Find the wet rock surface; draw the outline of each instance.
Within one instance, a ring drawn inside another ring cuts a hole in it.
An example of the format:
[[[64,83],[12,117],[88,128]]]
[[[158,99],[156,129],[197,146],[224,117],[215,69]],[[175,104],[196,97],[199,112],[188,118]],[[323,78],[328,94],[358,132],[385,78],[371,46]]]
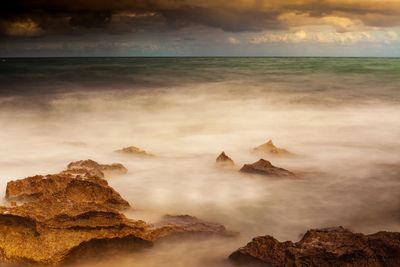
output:
[[[222,225],[217,223],[207,222],[190,215],[165,215],[160,221],[154,224],[154,230],[153,234],[155,239],[174,239],[182,237],[202,237],[217,236],[234,237],[238,235],[238,233],[229,231]]]
[[[343,266],[366,267],[391,267],[400,266],[400,233],[386,232],[380,232],[370,235],[366,235],[358,233],[354,233],[341,227],[332,228],[309,230],[300,241],[294,243],[290,241],[281,242],[270,236],[263,236],[254,238],[250,243],[231,254],[229,258],[231,262],[238,266],[269,266],[274,267],[283,266],[298,267],[296,266],[325,267]]]
[[[93,160],[83,160],[69,163],[66,172],[73,174],[80,175],[81,173],[86,171],[91,176],[97,176],[103,178],[110,176],[117,175],[122,175],[127,173],[127,168],[120,163],[106,164],[100,164]]]
[[[273,165],[268,161],[263,159],[260,159],[260,160],[252,164],[245,164],[240,170],[240,172],[246,173],[257,174],[266,176],[277,177],[296,178],[295,174],[283,168],[280,168]]]
[[[129,203],[120,196],[121,195],[108,185],[107,181],[96,176],[90,176],[90,173],[87,173],[83,176],[76,176],[67,172],[62,172],[58,174],[42,176],[41,175],[29,177],[24,179],[12,181],[8,182],[6,189],[6,199],[10,201],[18,201],[22,202],[31,201],[37,201],[45,199],[56,199],[61,200],[59,206],[61,206],[65,203],[93,203],[100,204],[117,209],[124,209],[130,207]]]
[[[143,150],[135,146],[128,146],[130,147],[126,147],[119,150],[116,150],[115,152],[129,155],[144,156],[148,156],[153,157],[154,155]]]
[[[134,252],[142,249],[149,248],[156,242],[172,237],[176,238],[217,235],[222,236],[233,236],[222,225],[205,222],[190,216],[166,216],[159,222],[155,224],[149,224],[143,221],[129,219],[119,211],[129,208],[129,203],[120,196],[104,179],[92,174],[92,169],[78,168],[77,166],[85,166],[89,161],[82,161],[72,167],[70,163],[67,170],[57,174],[43,176],[39,175],[8,182],[6,192],[6,198],[10,203],[6,206],[0,207],[0,264],[45,265],[53,266],[77,262],[95,257],[106,256],[110,253]],[[97,166],[98,163],[89,162],[91,166]]]
[[[276,147],[273,143],[272,140],[268,140],[267,142],[253,149],[253,151],[258,153],[271,155],[276,156],[294,156],[294,154],[285,149]]]
[[[234,166],[235,164],[233,160],[228,156],[224,153],[226,152],[222,152],[216,159],[216,163],[220,166]]]

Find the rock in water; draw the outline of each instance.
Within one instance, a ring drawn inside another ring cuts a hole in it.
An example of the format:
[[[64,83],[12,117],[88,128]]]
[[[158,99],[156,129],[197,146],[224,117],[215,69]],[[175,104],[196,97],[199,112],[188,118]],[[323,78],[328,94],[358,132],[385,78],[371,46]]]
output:
[[[128,146],[130,147],[126,147],[119,150],[114,151],[116,152],[126,154],[141,156],[154,156],[154,155],[147,152],[146,151],[134,146]]]
[[[260,160],[252,164],[245,164],[240,170],[240,172],[257,174],[274,177],[281,177],[296,178],[295,174],[285,169],[274,166],[268,161],[263,159],[260,159]]]
[[[299,242],[294,243],[290,241],[281,242],[270,236],[256,237],[244,247],[240,248],[229,256],[229,259],[238,266],[257,266],[274,267],[283,266],[298,267],[302,266],[317,267],[332,267],[341,266],[364,267],[381,267],[385,266],[390,267],[400,266],[400,233],[386,232],[380,232],[370,235],[365,235],[357,233],[353,233],[341,227],[309,230]]]
[[[216,159],[216,163],[221,166],[233,166],[235,165],[233,160],[228,156],[224,153],[226,152],[222,152]]]
[[[171,239],[183,237],[200,237],[219,236],[232,237],[237,236],[237,233],[229,231],[222,225],[217,223],[213,223],[204,221],[192,216],[188,215],[165,215],[160,222],[154,224],[155,229],[153,230],[154,239]]]
[[[92,174],[92,168],[84,169],[74,168],[83,164],[79,164],[71,169],[57,174],[43,176],[39,175],[9,182],[6,191],[6,199],[13,204],[6,207],[0,207],[0,264],[39,265],[48,265],[53,266],[72,263],[90,258],[97,258],[110,253],[133,252],[139,249],[151,247],[154,242],[172,237],[176,238],[209,235],[230,236],[230,232],[226,231],[222,225],[205,222],[190,216],[167,216],[159,223],[154,225],[138,220],[130,220],[119,211],[129,207],[129,203],[120,196],[104,179]],[[83,161],[85,165],[94,162]]]
[[[119,213],[101,205],[91,204],[64,206],[62,210],[58,208],[58,202],[42,200],[34,204],[29,203],[13,208],[0,207],[0,251],[0,259],[1,263],[23,264],[23,266],[34,264],[41,265],[55,265],[76,260],[79,255],[90,256],[88,249],[89,243],[93,253],[103,253],[103,248],[98,244],[114,243],[118,240],[124,240],[125,248],[130,250],[152,246],[152,242],[148,239],[146,229],[146,222],[129,220]]]
[[[6,191],[6,199],[19,201],[15,207],[0,207],[0,258],[0,262],[5,263],[29,265],[33,264],[42,265],[56,265],[77,260],[80,256],[88,257],[105,252],[109,246],[120,247],[122,243],[127,250],[131,250],[148,247],[152,245],[147,224],[142,221],[129,220],[117,210],[129,208],[129,203],[122,198],[115,190],[108,186],[107,181],[96,176],[77,177],[70,174],[61,173],[61,174],[28,177],[24,179],[9,182]]]
[[[62,209],[63,204],[72,202],[77,203],[92,203],[101,204],[116,209],[125,209],[130,206],[128,202],[121,197],[119,193],[109,186],[106,180],[93,176],[78,177],[63,172],[59,174],[40,176],[40,175],[18,180],[7,182],[6,193],[6,199],[10,201],[17,201],[24,202],[37,201],[43,199],[61,200],[58,206]]]
[[[276,156],[294,156],[294,154],[285,149],[276,147],[273,143],[272,140],[270,140],[265,143],[253,149],[254,152]]]
[[[119,175],[126,174],[128,170],[123,165],[119,163],[107,164],[100,164],[95,161],[88,159],[89,160],[84,160],[73,162],[69,164],[68,164],[66,172],[73,173],[77,173],[79,176],[80,172],[88,171],[90,175],[92,175],[97,176],[103,178],[107,176],[115,175]]]

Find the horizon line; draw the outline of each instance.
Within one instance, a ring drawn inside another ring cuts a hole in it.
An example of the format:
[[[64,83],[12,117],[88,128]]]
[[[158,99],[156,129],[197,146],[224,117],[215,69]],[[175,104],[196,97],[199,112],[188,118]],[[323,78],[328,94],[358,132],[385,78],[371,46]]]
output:
[[[77,58],[75,59],[84,58],[141,58],[347,58],[370,59],[380,59],[378,58],[387,59],[400,59],[400,56],[0,56],[1,60],[8,59],[56,59]]]

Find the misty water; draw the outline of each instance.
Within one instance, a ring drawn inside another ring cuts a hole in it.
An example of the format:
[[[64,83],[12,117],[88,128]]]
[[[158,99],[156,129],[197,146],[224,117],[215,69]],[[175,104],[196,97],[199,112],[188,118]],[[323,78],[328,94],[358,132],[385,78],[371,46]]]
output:
[[[132,58],[100,59],[7,59],[0,63],[0,187],[4,191],[7,181],[39,174],[56,173],[64,169],[69,162],[89,158],[102,163],[122,162],[129,170],[128,174],[107,180],[134,207],[125,213],[129,218],[155,222],[164,214],[189,214],[206,220],[223,224],[230,230],[240,232],[240,237],[163,243],[147,251],[94,263],[86,266],[230,266],[226,259],[229,254],[258,235],[271,235],[280,240],[297,240],[307,229],[342,225],[356,232],[371,233],[383,230],[400,232],[400,59],[238,58],[163,58],[136,59]],[[299,157],[287,158],[264,157],[275,165],[298,173],[299,179],[277,179],[239,173],[238,169],[245,163],[252,163],[263,157],[252,153],[252,149],[271,138],[276,145],[296,153]],[[122,155],[113,151],[131,145],[137,146],[157,156],[148,158]],[[223,150],[236,162],[236,170],[216,168],[215,159]]]

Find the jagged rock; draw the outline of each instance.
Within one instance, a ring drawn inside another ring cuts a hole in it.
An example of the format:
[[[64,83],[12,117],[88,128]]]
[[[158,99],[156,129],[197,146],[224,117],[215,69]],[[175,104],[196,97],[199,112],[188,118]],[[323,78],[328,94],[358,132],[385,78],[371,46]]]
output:
[[[222,152],[216,159],[216,163],[221,166],[233,166],[235,165],[233,160],[228,156],[224,153],[226,152]]]
[[[27,265],[35,264],[42,265],[55,265],[76,260],[78,256],[89,256],[90,252],[96,254],[101,253],[104,248],[105,244],[113,243],[117,240],[124,240],[125,249],[135,249],[147,247],[153,245],[148,236],[146,222],[129,220],[116,211],[104,206],[93,204],[80,204],[74,203],[67,205],[63,202],[62,207],[58,206],[57,200],[51,199],[42,199],[37,202],[27,203],[14,208],[0,207],[0,255],[0,262],[5,263],[11,263]]]
[[[58,174],[42,176],[40,175],[18,180],[8,182],[6,189],[6,199],[10,201],[36,201],[45,198],[47,199],[52,198],[62,200],[66,199],[70,202],[81,203],[87,203],[91,202],[96,203],[100,203],[116,209],[123,209],[129,207],[129,203],[120,196],[113,188],[108,185],[107,181],[96,176],[90,176],[86,172],[84,177],[76,176],[63,172]]]
[[[119,150],[114,151],[116,152],[126,154],[142,156],[154,156],[154,155],[147,152],[146,151],[134,146],[128,146],[130,147],[126,147]]]
[[[151,247],[154,242],[171,238],[199,236],[206,235],[230,236],[230,232],[221,225],[202,221],[196,218],[188,216],[167,216],[160,222],[154,225],[138,220],[130,220],[118,211],[130,205],[112,188],[108,186],[107,181],[96,176],[90,176],[90,172],[82,172],[83,176],[64,172],[55,175],[35,176],[9,182],[6,191],[6,199],[13,202],[18,201],[15,205],[0,208],[0,264],[45,265],[55,266],[66,263],[72,263],[85,259],[107,255],[111,253],[134,252],[140,249]]]
[[[250,173],[263,175],[268,176],[277,177],[281,177],[296,178],[295,174],[285,169],[274,166],[268,161],[263,159],[260,159],[260,160],[252,164],[245,164],[240,170],[240,172]]]
[[[77,173],[78,175],[83,171],[81,170],[86,170],[91,175],[97,176],[103,178],[107,176],[116,175],[126,174],[128,170],[123,165],[119,163],[107,164],[100,164],[95,161],[88,159],[90,160],[82,160],[74,162],[69,163],[67,167],[67,172],[72,173]]]
[[[302,266],[317,267],[332,267],[341,266],[364,267],[391,267],[400,266],[400,233],[386,232],[381,232],[370,235],[366,235],[358,233],[353,233],[341,227],[322,229],[310,230],[305,234],[301,240],[295,243],[289,241],[281,242],[270,236],[256,237],[244,247],[240,248],[229,256],[230,260],[237,265],[242,266],[254,266],[277,267],[283,266],[298,267]]]
[[[273,143],[272,140],[268,140],[267,142],[253,149],[254,152],[276,156],[294,156],[294,154],[285,149],[276,147]]]
[[[171,239],[183,237],[198,237],[219,236],[232,237],[237,235],[237,233],[226,230],[224,226],[217,223],[213,223],[204,221],[192,216],[188,215],[165,215],[160,222],[154,224],[153,238],[154,240],[165,239]]]
[[[119,244],[124,244],[124,248],[132,250],[152,246],[147,223],[140,221],[129,220],[117,210],[129,207],[129,203],[122,198],[114,189],[107,185],[107,181],[96,176],[91,176],[86,172],[84,176],[63,173],[43,176],[35,176],[9,182],[6,189],[6,200],[21,202],[13,207],[0,207],[0,258],[0,262],[7,263],[29,265],[57,265],[74,261],[81,257],[88,257],[102,253],[110,246],[120,249]]]

